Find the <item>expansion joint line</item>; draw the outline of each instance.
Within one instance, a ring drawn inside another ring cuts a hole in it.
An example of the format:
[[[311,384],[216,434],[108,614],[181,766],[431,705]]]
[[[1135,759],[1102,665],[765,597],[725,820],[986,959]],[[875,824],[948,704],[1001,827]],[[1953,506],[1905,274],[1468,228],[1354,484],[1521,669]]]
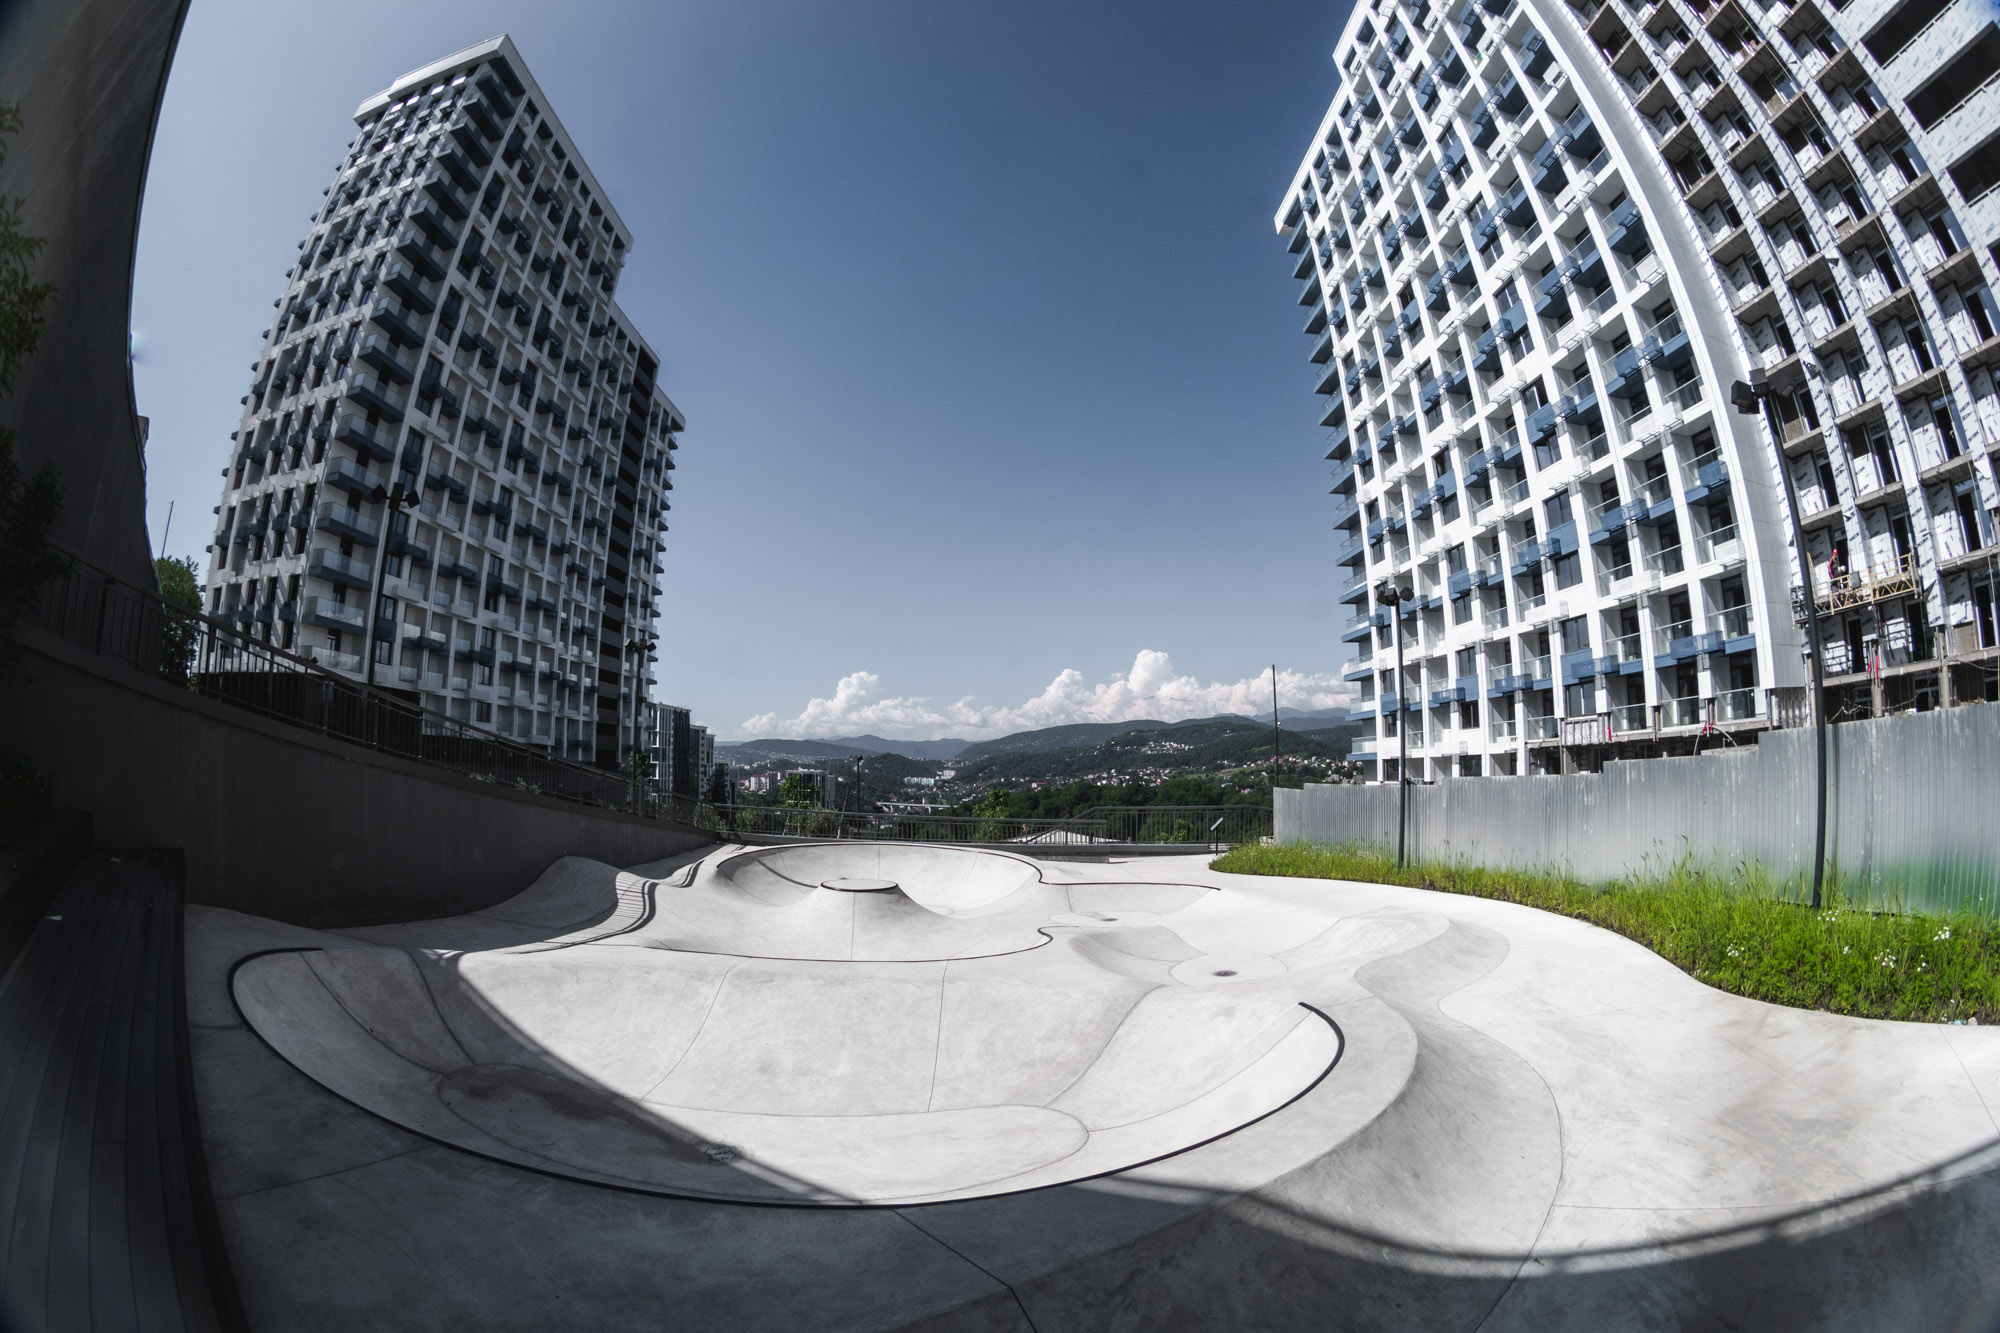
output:
[[[1040,1333],[1019,1292],[1013,1285],[921,1225],[904,1209],[896,1209],[897,1215],[914,1228],[958,1258],[1004,1288],[1012,1299],[1031,1333]]]

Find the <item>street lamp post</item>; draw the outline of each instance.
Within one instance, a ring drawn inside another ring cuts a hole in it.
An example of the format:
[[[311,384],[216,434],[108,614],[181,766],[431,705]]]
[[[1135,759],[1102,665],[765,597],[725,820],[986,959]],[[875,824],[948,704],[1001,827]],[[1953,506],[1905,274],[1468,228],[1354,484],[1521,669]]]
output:
[[[1777,468],[1783,481],[1806,611],[1812,690],[1810,705],[1816,724],[1816,807],[1811,897],[1811,907],[1817,911],[1822,904],[1827,814],[1827,728],[1823,692],[1823,658],[1820,627],[1809,556],[1793,482],[1783,450],[1783,436],[1771,402],[1772,387],[1761,369],[1752,371],[1752,380],[1733,382],[1730,401],[1739,414],[1752,415],[1761,408],[1777,454]]]
[[[364,632],[365,682],[371,689],[375,683],[376,651],[376,632],[380,611],[381,585],[389,544],[393,540],[394,520],[404,508],[416,505],[420,498],[420,491],[406,488],[404,482],[398,478],[393,487],[375,486],[369,498],[384,505],[383,529],[375,557],[370,589],[371,605],[367,608],[366,627]]]
[[[1399,813],[1397,863],[1399,868],[1406,864],[1407,816],[1409,781],[1407,773],[1407,735],[1404,717],[1404,657],[1400,605],[1412,599],[1411,589],[1397,587],[1391,580],[1384,580],[1376,588],[1377,603],[1390,609],[1396,652],[1396,670],[1395,677],[1397,700]]]
[[[630,691],[632,715],[632,738],[626,761],[628,769],[632,770],[632,805],[635,813],[645,813],[643,802],[645,795],[637,776],[632,757],[645,748],[643,736],[645,695],[645,671],[647,660],[657,647],[658,638],[641,631],[628,639],[625,649],[627,658],[632,661]],[[700,800],[698,786],[695,800]]]

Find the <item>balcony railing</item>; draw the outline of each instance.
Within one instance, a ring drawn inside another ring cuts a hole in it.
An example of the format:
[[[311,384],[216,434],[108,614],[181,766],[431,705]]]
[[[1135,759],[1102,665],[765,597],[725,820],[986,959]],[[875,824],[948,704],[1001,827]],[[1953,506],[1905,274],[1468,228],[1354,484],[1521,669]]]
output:
[[[1703,700],[1696,696],[1664,700],[1659,706],[1659,726],[1665,728],[1698,726],[1703,724],[1704,718]]]
[[[1614,707],[1609,712],[1609,728],[1613,734],[1627,734],[1652,731],[1651,711],[1647,705],[1642,703]]]
[[[1743,552],[1737,528],[1732,523],[1697,536],[1697,551],[1699,561],[1703,563],[1714,562],[1730,563],[1741,559]]]
[[[1751,634],[1749,607],[1739,606],[1724,609],[1708,618],[1709,633],[1722,635],[1726,638],[1739,638]]]
[[[1717,721],[1725,723],[1752,721],[1762,717],[1760,692],[1752,687],[1718,693],[1715,700]]]

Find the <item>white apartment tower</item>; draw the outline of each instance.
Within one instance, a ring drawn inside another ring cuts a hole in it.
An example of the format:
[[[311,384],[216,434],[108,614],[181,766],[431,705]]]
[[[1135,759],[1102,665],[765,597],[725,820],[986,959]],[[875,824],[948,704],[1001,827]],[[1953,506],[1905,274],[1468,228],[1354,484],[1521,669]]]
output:
[[[568,758],[614,766],[635,743],[657,643],[659,562],[681,415],[658,385],[659,360],[612,298],[632,237],[504,35],[406,75],[356,110],[359,131],[302,245],[253,376],[226,476],[210,570],[209,610],[339,672],[418,699],[428,708]]]
[[[2000,93],[2000,28],[1978,0],[1856,0],[1844,9],[1750,0],[1473,0],[1447,13],[1421,0],[1357,3],[1335,52],[1344,80],[1276,215],[1298,265],[1317,392],[1327,396],[1341,600],[1369,735],[1353,751],[1370,776],[1392,780],[1403,747],[1412,779],[1593,769],[1605,760],[1722,747],[1809,717],[1800,581],[1782,468],[1795,486],[1823,627],[1826,707],[1834,717],[1993,699],[1997,656],[1993,448],[2000,446],[1993,246],[2000,228]],[[1731,409],[1733,384],[1766,381],[1775,425]],[[1392,611],[1376,594],[1385,584],[1412,594]],[[1401,619],[1404,668],[1397,675],[1393,614]]]

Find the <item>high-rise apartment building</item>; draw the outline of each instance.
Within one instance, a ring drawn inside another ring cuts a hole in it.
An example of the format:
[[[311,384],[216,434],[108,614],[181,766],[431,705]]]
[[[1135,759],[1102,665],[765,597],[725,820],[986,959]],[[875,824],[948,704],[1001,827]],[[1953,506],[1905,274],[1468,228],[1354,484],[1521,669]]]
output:
[[[1344,79],[1276,215],[1296,259],[1316,390],[1327,397],[1340,586],[1364,717],[1376,724],[1352,754],[1372,777],[1392,778],[1403,746],[1411,777],[1548,772],[1726,744],[1809,716],[1801,591],[1781,466],[1795,484],[1825,630],[1826,707],[1837,716],[1994,697],[1994,461],[2000,438],[1992,243],[2000,234],[2000,141],[1979,133],[1996,122],[2000,38],[1985,7],[1928,0],[1850,5],[1593,1],[1475,0],[1451,11],[1381,0],[1356,5],[1335,52]],[[1776,426],[1731,410],[1732,384],[1762,376]],[[1411,593],[1394,607],[1377,594],[1386,586]]]
[[[501,36],[404,76],[356,110],[359,132],[313,220],[258,361],[227,469],[210,571],[209,610],[339,672],[408,694],[436,711],[570,758],[614,766],[636,744],[659,631],[658,570],[681,415],[658,385],[659,360],[612,297],[633,239],[507,37]]]

